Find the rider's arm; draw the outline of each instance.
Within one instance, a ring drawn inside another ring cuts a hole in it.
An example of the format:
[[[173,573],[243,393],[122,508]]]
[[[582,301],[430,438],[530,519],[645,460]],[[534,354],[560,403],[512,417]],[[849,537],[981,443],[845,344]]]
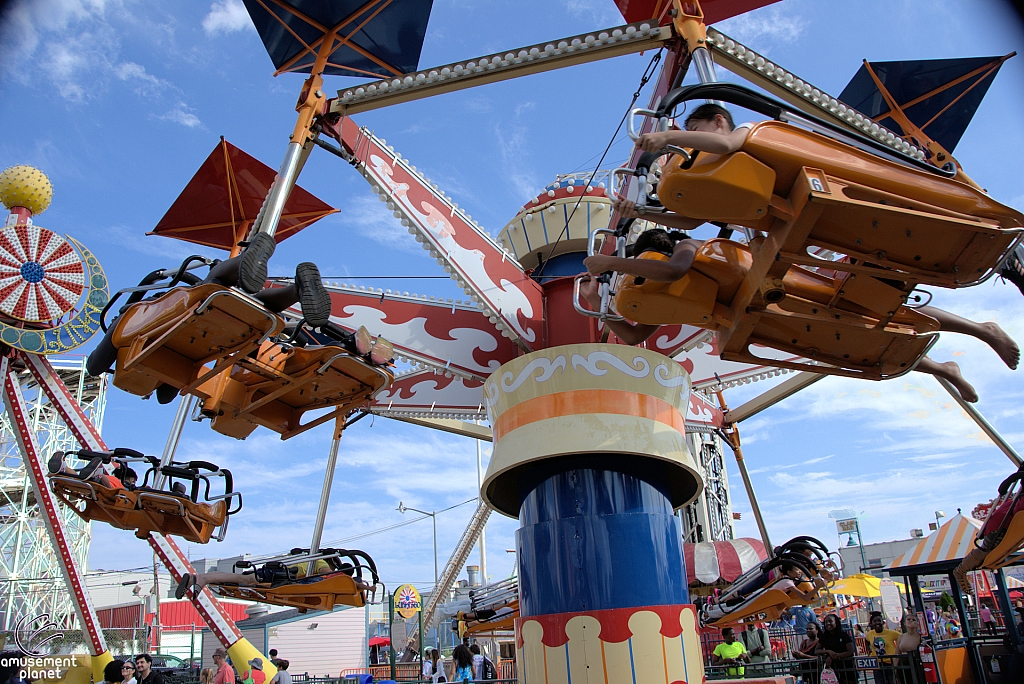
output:
[[[624,321],[606,320],[605,323],[614,334],[625,343],[629,345],[637,345],[643,342],[653,335],[661,326],[635,323]],[[581,282],[581,293],[594,311],[600,310],[601,299],[597,292],[597,283],[595,278],[585,277]]]
[[[648,152],[657,152],[671,145],[717,154],[727,154],[740,150],[748,134],[750,129],[745,126],[736,129],[727,134],[699,131],[674,130],[643,134],[636,143],[636,147]]]
[[[703,245],[701,241],[689,239],[677,243],[669,261],[659,261],[643,259],[628,259],[614,256],[598,255],[587,257],[583,262],[590,273],[595,274],[611,271],[642,277],[656,282],[673,282],[685,276],[692,264],[698,249]]]
[[[622,218],[642,218],[648,221],[684,231],[691,231],[702,225],[706,221],[690,218],[676,213],[645,213],[641,216],[634,201],[618,199],[613,202],[613,210],[617,211]]]

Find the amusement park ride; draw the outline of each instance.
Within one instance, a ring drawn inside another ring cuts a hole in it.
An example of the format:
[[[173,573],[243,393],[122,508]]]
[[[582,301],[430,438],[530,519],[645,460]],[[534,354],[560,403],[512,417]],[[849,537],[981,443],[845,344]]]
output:
[[[520,680],[530,683],[605,675],[605,681],[698,682],[704,678],[696,610],[689,597],[677,511],[701,496],[710,467],[703,457],[718,435],[734,450],[768,556],[774,552],[743,461],[737,424],[831,373],[880,380],[911,371],[935,340],[936,323],[914,308],[922,286],[955,288],[977,284],[997,271],[1024,236],[1024,216],[986,196],[950,154],[960,134],[941,117],[955,101],[979,100],[1002,60],[986,60],[927,88],[889,64],[868,64],[848,89],[851,102],[835,98],[708,25],[770,3],[763,0],[619,0],[624,25],[422,70],[417,64],[431,4],[412,0],[321,3],[302,0],[244,1],[278,73],[307,72],[283,163],[277,174],[222,139],[153,233],[225,250],[237,265],[237,286],[217,282],[211,261],[194,257],[120,292],[129,295],[108,328],[114,385],[137,395],[182,396],[162,457],[106,447],[45,356],[83,344],[108,318],[107,280],[86,247],[31,224],[47,203],[45,177],[23,166],[7,171],[0,192],[12,213],[2,234],[3,318],[5,405],[90,649],[96,681],[111,658],[60,520],[58,500],[84,518],[133,530],[150,544],[237,663],[258,655],[219,606],[215,594],[311,609],[363,604],[379,583],[373,561],[360,552],[319,547],[342,430],[369,412],[494,442],[478,508],[425,611],[425,624],[458,573],[491,509],[520,519],[515,619]],[[645,50],[664,51],[649,108],[630,113],[632,135],[668,130],[681,102],[724,101],[766,116],[732,155],[670,149],[659,174],[640,150],[603,185],[591,176],[562,178],[524,206],[495,239],[398,152],[350,118],[361,112],[451,91]],[[265,303],[292,281],[267,280],[267,265],[276,244],[334,210],[295,184],[312,148],[320,147],[348,162],[469,298],[455,302],[381,290],[328,285],[330,320],[316,320],[313,295],[280,310]],[[287,438],[333,419],[334,435],[312,546],[259,560],[203,587],[172,536],[207,543],[243,503],[227,471],[205,462],[174,460],[178,439],[195,404],[216,431],[244,439],[261,425]],[[666,208],[691,218],[722,222],[747,241],[711,240],[684,281],[659,283],[607,274],[598,311],[580,306],[578,278],[586,254],[624,254],[643,224],[619,220],[612,201],[630,197],[653,216]],[[50,461],[48,482],[17,378],[30,373],[78,440],[84,467]],[[755,399],[730,411],[722,394],[728,387],[791,371],[799,373]],[[606,324],[623,318],[663,326],[640,347],[622,344]],[[770,563],[807,551],[804,580],[826,575],[825,555],[794,539]],[[1016,465],[1020,457],[948,383],[941,382]],[[769,612],[797,601],[779,591],[729,618]],[[329,74],[374,78],[328,98],[323,88]],[[728,68],[772,96],[716,81],[716,65]],[[129,491],[118,478],[132,462],[148,468],[140,486]],[[637,567],[658,568],[659,582],[636,583]],[[701,85],[678,87],[692,66]],[[413,370],[393,372],[392,352]],[[505,587],[489,598],[512,605]]]

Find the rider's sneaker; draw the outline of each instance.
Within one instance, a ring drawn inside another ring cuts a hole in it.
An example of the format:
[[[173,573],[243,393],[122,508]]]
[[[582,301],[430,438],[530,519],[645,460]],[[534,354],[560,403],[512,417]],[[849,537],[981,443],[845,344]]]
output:
[[[356,331],[354,335],[354,340],[357,354],[361,356],[366,356],[371,352],[373,345],[372,337],[369,332],[364,326],[360,326]]]
[[[1024,264],[1021,259],[1021,248],[1017,247],[1009,256],[1000,268],[998,273],[1001,277],[1017,286],[1023,295],[1024,293]]]
[[[79,476],[84,480],[89,480],[92,476],[102,464],[104,461],[100,458],[93,458],[78,472]]]
[[[191,574],[185,573],[179,582],[175,592],[175,596],[177,600],[183,599],[188,589],[193,583],[193,579]]]
[[[392,344],[382,337],[378,337],[376,341],[373,345],[370,351],[370,361],[375,365],[386,365],[394,358],[394,349]]]
[[[163,382],[155,391],[156,398],[159,404],[165,405],[173,401],[178,394],[178,389],[169,384]]]
[[[318,328],[326,324],[329,320],[331,309],[331,298],[323,283],[317,266],[310,262],[303,262],[296,267],[295,280],[299,291],[301,310],[306,323],[311,327]]]
[[[64,451],[57,451],[48,459],[47,466],[48,472],[53,475],[61,473],[63,469],[64,457]]]
[[[244,291],[250,294],[255,294],[263,290],[266,283],[268,272],[268,261],[275,251],[276,245],[274,238],[265,233],[257,233],[249,242],[241,254],[241,261],[239,265],[238,284]]]

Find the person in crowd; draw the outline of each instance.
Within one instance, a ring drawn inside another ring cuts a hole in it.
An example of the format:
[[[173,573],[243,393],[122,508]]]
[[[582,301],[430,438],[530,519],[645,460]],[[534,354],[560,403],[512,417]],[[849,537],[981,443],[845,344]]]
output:
[[[475,643],[470,645],[470,649],[472,656],[473,680],[483,680],[484,661],[484,657],[478,644]]]
[[[902,632],[897,642],[897,652],[902,654],[917,651],[921,643],[920,624],[916,613],[908,609],[904,613],[901,619],[901,628]]]
[[[292,684],[292,675],[287,671],[290,664],[288,660],[278,658],[275,662],[278,671],[271,680],[271,684]],[[277,651],[271,651],[275,653]]]
[[[806,633],[807,625],[812,623],[816,623],[816,617],[814,611],[806,606],[798,605],[789,609],[794,621],[793,626],[794,632],[798,635]]]
[[[123,680],[123,667],[124,661],[116,659],[106,664],[104,668],[104,684],[121,684]]]
[[[135,675],[135,664],[129,660],[127,661],[123,661],[122,666],[123,679],[122,680],[123,684],[138,684]]]
[[[818,667],[817,663],[818,657],[815,652],[819,641],[819,629],[816,622],[810,622],[806,625],[805,632],[806,636],[800,644],[798,649],[791,651],[794,659],[807,662],[801,663],[799,670],[805,684],[818,684]]]
[[[214,674],[214,670],[211,668],[203,668],[200,673],[200,677],[199,678],[200,684],[213,684]]]
[[[227,661],[227,652],[222,648],[217,648],[213,654],[213,660],[216,670],[214,677],[213,684],[235,684],[235,673],[232,667]]]
[[[135,657],[136,671],[136,676],[138,684],[163,684],[163,679],[162,674],[152,671],[152,658],[149,654],[143,653]]]
[[[266,676],[263,671],[263,662],[261,658],[257,657],[247,661],[248,668],[242,678],[243,684],[265,684],[266,680]]]
[[[747,669],[753,674],[767,677],[770,673],[769,667],[763,666],[757,667],[758,664],[770,662],[772,658],[770,635],[763,622],[754,622],[746,625],[745,629],[740,634],[740,638],[749,656],[749,661],[753,667]]]
[[[428,681],[432,680],[433,670],[433,665],[432,660],[429,656],[429,651],[423,655],[425,656],[422,660],[422,665],[421,669],[422,679]]]
[[[442,683],[447,681],[444,665],[444,660],[437,649],[431,649],[430,654],[431,669],[432,669],[431,681],[435,684]]]
[[[472,681],[474,677],[472,668],[473,662],[473,655],[468,646],[464,643],[456,646],[452,653],[455,669],[452,681],[461,684]]]
[[[991,608],[987,603],[982,603],[979,613],[979,617],[983,628],[991,635],[995,635],[996,631],[996,625]]]
[[[850,661],[854,656],[854,646],[852,638],[842,627],[839,617],[832,612],[824,617],[823,626],[815,652],[819,656],[824,656],[824,665],[834,671],[840,684],[855,684],[858,674]]]
[[[879,658],[881,669],[875,671],[874,678],[876,684],[893,684],[895,677],[893,658],[897,653],[897,643],[902,633],[888,628],[885,619],[880,611],[873,611],[870,616],[869,624],[870,630],[866,636],[868,648],[868,655]]]
[[[712,655],[712,665],[719,666],[727,666],[726,674],[731,677],[744,677],[745,669],[742,663],[749,662],[750,658],[743,644],[735,639],[734,628],[726,627],[721,630],[723,642],[716,645]]]

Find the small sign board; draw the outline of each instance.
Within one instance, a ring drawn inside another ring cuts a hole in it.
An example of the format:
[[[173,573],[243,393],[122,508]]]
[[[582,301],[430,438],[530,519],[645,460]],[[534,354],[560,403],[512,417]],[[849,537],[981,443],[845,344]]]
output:
[[[857,530],[858,524],[856,518],[851,518],[847,519],[841,519],[836,521],[837,531],[841,534],[857,533],[858,529]]]
[[[883,613],[888,620],[893,623],[899,623],[903,616],[903,607],[898,588],[894,581],[889,578],[883,578],[880,582],[880,590]]]
[[[395,611],[401,616],[406,619],[415,617],[422,607],[422,600],[420,594],[416,588],[410,584],[399,586],[395,593]]]
[[[880,668],[879,659],[876,657],[856,657],[856,668],[860,670],[876,670]]]

